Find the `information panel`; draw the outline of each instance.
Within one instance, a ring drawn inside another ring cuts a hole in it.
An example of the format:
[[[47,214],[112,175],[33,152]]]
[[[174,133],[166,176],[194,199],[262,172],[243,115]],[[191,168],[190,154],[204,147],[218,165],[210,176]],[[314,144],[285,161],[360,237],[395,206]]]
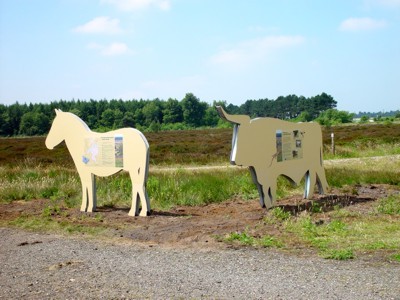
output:
[[[303,133],[298,130],[290,131],[276,130],[276,139],[277,157],[277,161],[280,162],[290,160],[299,159],[303,158],[303,150],[302,146],[303,140]]]
[[[123,135],[116,135],[112,136],[90,137],[84,139],[84,153],[82,157],[82,161],[88,166],[110,167],[114,167],[123,168]]]

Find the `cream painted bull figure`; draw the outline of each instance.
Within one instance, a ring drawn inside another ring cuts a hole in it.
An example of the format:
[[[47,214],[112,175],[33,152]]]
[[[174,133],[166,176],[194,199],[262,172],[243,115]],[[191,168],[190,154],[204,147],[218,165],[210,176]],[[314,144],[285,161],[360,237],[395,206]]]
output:
[[[320,195],[324,193],[328,187],[323,166],[322,147],[322,135],[320,126],[316,123],[293,123],[272,118],[261,118],[251,119],[246,115],[231,115],[225,112],[222,107],[216,106],[220,117],[234,124],[230,162],[234,165],[249,167],[253,180],[257,187],[260,197],[260,203],[262,207],[270,208],[275,205],[276,199],[277,177],[282,175],[294,184],[298,184],[305,175],[305,185],[304,198],[310,199],[313,195],[315,184],[317,183]]]

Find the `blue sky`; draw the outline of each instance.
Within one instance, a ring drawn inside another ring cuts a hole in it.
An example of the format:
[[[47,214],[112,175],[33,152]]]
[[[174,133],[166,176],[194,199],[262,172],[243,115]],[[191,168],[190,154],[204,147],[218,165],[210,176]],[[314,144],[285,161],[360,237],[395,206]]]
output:
[[[48,103],[55,100],[124,99],[182,99],[188,91],[207,103],[220,99],[238,105],[249,99],[273,98],[293,94],[309,97],[325,92],[333,96],[338,103],[338,109],[351,112],[366,111],[387,111],[400,109],[400,0],[162,0],[0,0],[0,103],[9,105],[15,103]]]

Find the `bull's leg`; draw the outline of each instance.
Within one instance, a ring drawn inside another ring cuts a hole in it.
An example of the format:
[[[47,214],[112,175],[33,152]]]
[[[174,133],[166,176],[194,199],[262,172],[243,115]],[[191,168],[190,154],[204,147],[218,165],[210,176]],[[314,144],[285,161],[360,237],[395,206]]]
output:
[[[265,198],[267,194],[264,193],[263,187],[259,182],[257,176],[257,174],[254,167],[249,167],[250,172],[252,177],[253,182],[256,186],[259,194],[260,200],[260,204],[262,208],[266,207],[265,202]]]
[[[265,202],[265,194],[263,190],[263,187],[257,182],[256,184],[258,191],[260,199],[259,202],[260,200],[260,205],[263,209],[264,208],[266,207]]]
[[[254,181],[254,183],[255,183],[259,194],[260,200],[260,204],[262,208],[266,207],[265,202],[265,197],[267,196],[268,198],[268,194],[265,193],[263,189],[263,187],[258,181]]]
[[[276,194],[277,186],[276,181],[271,183],[270,184],[269,186],[266,194],[264,190],[264,194],[266,195],[265,207],[268,209],[276,205]]]
[[[97,205],[96,186],[96,179],[94,174],[90,174],[90,184],[88,184],[89,189],[88,194],[89,198],[88,203],[87,212],[92,212],[96,210]]]
[[[311,199],[314,192],[315,185],[316,181],[316,173],[308,170],[305,176],[305,185],[304,194],[304,198]]]
[[[260,199],[260,203],[261,207],[265,207],[268,209],[275,205],[276,195],[276,190],[277,186],[276,181],[271,181],[268,179],[270,175],[269,176],[264,172],[259,172],[260,174],[257,173],[254,167],[250,167],[249,169],[251,173],[253,181],[256,185],[259,193]]]
[[[317,182],[319,193],[320,194],[324,194],[327,190],[328,186],[325,174],[325,171],[322,169],[321,171],[317,172]]]

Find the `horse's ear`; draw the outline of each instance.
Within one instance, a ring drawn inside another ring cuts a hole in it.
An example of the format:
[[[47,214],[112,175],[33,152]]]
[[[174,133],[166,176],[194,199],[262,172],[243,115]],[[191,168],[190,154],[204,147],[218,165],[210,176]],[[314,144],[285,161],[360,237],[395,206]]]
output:
[[[59,109],[55,109],[56,115],[60,114],[59,113],[59,112],[63,112]]]

